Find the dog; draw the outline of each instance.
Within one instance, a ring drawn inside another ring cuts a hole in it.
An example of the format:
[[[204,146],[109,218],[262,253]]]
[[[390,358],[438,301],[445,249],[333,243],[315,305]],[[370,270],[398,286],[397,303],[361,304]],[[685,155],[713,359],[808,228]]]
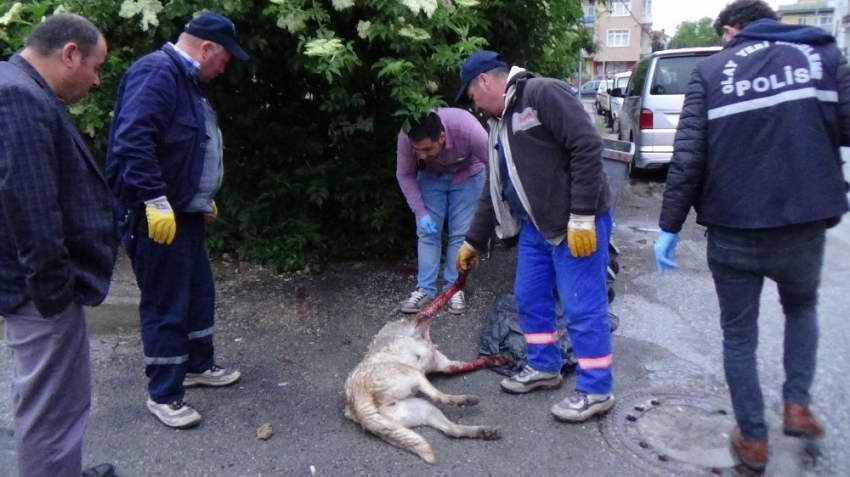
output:
[[[436,457],[430,445],[422,436],[409,428],[419,426],[431,426],[450,436],[493,440],[501,438],[497,427],[460,425],[450,421],[432,402],[415,396],[420,394],[438,403],[468,406],[478,404],[479,398],[469,395],[451,395],[443,393],[433,386],[426,377],[427,373],[436,372],[454,374],[511,364],[513,358],[495,355],[466,362],[451,360],[437,350],[430,337],[430,327],[435,315],[465,283],[466,273],[461,271],[456,282],[422,310],[414,320],[404,319],[388,323],[375,336],[362,361],[352,370],[345,383],[345,416],[391,444],[415,454],[430,464],[436,463]]]

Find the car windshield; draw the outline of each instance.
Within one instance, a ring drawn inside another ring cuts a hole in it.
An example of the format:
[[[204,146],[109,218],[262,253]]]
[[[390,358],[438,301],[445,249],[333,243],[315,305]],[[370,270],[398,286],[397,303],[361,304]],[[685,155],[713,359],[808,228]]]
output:
[[[705,58],[704,56],[686,56],[682,57],[660,57],[656,63],[650,90],[650,94],[655,95],[669,95],[684,94],[692,73],[699,61]]]

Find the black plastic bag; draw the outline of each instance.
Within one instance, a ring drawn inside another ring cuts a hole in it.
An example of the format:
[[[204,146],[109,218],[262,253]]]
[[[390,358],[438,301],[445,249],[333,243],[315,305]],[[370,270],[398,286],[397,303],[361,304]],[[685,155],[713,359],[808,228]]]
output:
[[[512,294],[502,294],[497,296],[488,319],[483,328],[479,349],[479,356],[506,355],[514,358],[514,366],[491,368],[495,372],[508,376],[512,376],[522,370],[527,363],[527,355],[525,339],[517,320],[517,308]],[[572,346],[563,324],[563,318],[559,316],[557,322],[557,330],[559,334],[559,346],[562,358],[562,373],[571,371],[577,363]],[[609,311],[608,315],[611,332],[615,331],[619,323],[619,318]]]

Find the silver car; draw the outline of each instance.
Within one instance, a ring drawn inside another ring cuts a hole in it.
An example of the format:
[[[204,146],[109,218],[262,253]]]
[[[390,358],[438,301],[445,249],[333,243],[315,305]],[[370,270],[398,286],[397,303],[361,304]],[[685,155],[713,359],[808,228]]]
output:
[[[635,150],[632,167],[639,169],[659,168],[668,164],[673,154],[673,142],[684,100],[685,89],[698,62],[720,50],[719,46],[658,51],[640,60],[635,66],[625,91],[614,89],[611,95],[623,97],[623,102],[619,119],[620,123],[618,138],[635,143]]]

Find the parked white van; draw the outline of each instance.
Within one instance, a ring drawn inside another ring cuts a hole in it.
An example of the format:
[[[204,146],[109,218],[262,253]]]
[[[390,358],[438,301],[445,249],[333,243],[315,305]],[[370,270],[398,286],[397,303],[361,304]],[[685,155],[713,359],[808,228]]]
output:
[[[620,88],[621,92],[625,90],[632,72],[630,71],[625,72],[614,75],[609,91],[609,103],[604,113],[606,121],[606,126],[611,127],[615,133],[619,130],[619,118],[623,101],[623,96],[617,97],[610,94],[615,88]]]
[[[635,150],[632,167],[640,169],[659,168],[667,165],[672,157],[673,149],[673,142],[684,100],[684,93],[697,63],[702,59],[721,50],[719,46],[658,51],[640,60],[635,66],[625,91],[618,89],[612,90],[612,96],[624,97],[619,119],[620,123],[618,138],[635,143]]]

